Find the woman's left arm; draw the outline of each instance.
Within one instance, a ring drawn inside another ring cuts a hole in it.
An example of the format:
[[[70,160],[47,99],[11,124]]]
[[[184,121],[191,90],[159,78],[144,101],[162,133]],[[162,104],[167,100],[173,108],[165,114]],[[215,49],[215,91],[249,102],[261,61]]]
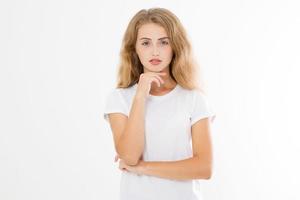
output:
[[[146,161],[140,160],[137,165],[133,166],[128,166],[120,160],[119,169],[125,169],[129,171],[134,173],[158,177],[162,178],[179,180],[202,179],[210,179],[212,174],[212,144],[210,134],[210,123],[209,118],[205,118],[196,122],[192,127],[192,139],[193,153],[193,157],[187,159],[175,161]]]

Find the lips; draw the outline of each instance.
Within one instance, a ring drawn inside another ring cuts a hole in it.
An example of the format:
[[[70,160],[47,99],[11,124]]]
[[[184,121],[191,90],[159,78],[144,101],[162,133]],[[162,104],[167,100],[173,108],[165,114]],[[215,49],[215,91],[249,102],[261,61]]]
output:
[[[159,65],[157,64],[161,63],[161,60],[157,59],[151,59],[149,62],[154,65]]]

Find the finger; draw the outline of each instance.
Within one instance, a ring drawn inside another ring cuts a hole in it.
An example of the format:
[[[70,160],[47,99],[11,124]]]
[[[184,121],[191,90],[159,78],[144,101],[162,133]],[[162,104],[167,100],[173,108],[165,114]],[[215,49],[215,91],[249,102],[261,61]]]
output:
[[[121,170],[125,169],[124,168],[124,167],[121,163],[119,166],[120,171]]]
[[[163,85],[164,84],[164,80],[158,75],[154,76],[157,77],[160,81]]]
[[[160,83],[158,79],[155,77],[153,77],[152,81],[156,82],[158,86],[159,87],[160,87]]]
[[[115,157],[115,162],[117,162],[119,158],[119,156],[117,154]]]

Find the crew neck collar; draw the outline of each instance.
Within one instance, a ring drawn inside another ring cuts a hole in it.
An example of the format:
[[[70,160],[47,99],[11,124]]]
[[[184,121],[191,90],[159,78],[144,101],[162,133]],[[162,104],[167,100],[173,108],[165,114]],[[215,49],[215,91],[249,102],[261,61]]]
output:
[[[149,94],[147,98],[153,100],[160,100],[165,99],[174,95],[178,89],[180,87],[178,83],[176,83],[176,85],[172,90],[167,93],[163,95],[157,96],[158,95],[153,95]],[[136,83],[134,86],[135,90],[136,89],[138,84]]]

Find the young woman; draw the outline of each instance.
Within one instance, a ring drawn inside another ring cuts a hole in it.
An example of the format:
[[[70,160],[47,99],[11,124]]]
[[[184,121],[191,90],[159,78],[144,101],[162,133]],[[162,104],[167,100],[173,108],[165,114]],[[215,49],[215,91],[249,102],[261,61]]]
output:
[[[192,200],[201,199],[200,187],[195,187],[196,179],[209,179],[212,174],[212,145],[210,137],[210,123],[215,119],[215,114],[206,97],[198,84],[197,68],[192,55],[191,46],[186,33],[178,18],[169,10],[162,8],[153,8],[140,10],[131,20],[124,35],[122,47],[117,87],[113,89],[107,98],[103,117],[109,122],[117,154],[115,161],[119,161],[119,167],[122,171],[120,190],[120,200]]]

